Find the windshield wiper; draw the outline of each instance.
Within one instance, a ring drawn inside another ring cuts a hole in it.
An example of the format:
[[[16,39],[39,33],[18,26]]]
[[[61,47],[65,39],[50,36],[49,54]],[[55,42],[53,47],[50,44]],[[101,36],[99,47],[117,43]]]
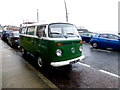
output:
[[[50,34],[60,34],[62,33],[53,32]]]
[[[69,38],[65,35],[62,35],[66,38]]]
[[[79,36],[73,33],[66,33],[69,35],[73,35],[78,37],[79,39]]]

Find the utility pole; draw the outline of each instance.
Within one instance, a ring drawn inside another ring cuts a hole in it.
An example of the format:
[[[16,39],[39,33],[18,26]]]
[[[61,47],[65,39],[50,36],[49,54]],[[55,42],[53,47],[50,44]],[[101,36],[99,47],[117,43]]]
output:
[[[66,1],[64,0],[65,9],[66,13],[66,22],[68,22],[68,15],[67,8]]]
[[[37,22],[39,22],[39,12],[37,8]]]

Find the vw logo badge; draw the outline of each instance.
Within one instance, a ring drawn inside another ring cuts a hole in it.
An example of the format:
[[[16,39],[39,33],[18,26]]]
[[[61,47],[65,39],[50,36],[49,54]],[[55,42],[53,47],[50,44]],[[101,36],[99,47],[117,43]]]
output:
[[[74,53],[75,53],[75,48],[71,48],[71,52]]]

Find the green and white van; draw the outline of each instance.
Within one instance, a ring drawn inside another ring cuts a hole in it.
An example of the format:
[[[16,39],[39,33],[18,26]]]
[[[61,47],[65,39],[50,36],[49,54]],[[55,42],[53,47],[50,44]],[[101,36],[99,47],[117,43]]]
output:
[[[79,34],[75,25],[68,23],[44,23],[46,24],[40,23],[35,23],[37,24],[32,24],[28,26],[22,27],[20,31],[20,44],[21,50],[23,55],[26,55],[28,51],[31,54],[36,57],[37,62],[38,66],[42,68],[42,67],[47,65],[48,64],[54,67],[58,67],[67,65],[75,63],[83,59],[84,57],[82,50],[82,40]]]

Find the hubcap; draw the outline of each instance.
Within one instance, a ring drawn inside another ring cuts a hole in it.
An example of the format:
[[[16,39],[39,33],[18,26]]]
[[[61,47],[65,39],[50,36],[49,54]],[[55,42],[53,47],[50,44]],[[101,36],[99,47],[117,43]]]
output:
[[[23,55],[24,53],[24,49],[22,47],[21,51]]]
[[[43,65],[42,59],[39,57],[38,58],[38,63],[39,67],[42,67]]]
[[[13,46],[11,42],[10,44],[12,46]]]
[[[93,47],[97,47],[97,43],[93,43]]]

